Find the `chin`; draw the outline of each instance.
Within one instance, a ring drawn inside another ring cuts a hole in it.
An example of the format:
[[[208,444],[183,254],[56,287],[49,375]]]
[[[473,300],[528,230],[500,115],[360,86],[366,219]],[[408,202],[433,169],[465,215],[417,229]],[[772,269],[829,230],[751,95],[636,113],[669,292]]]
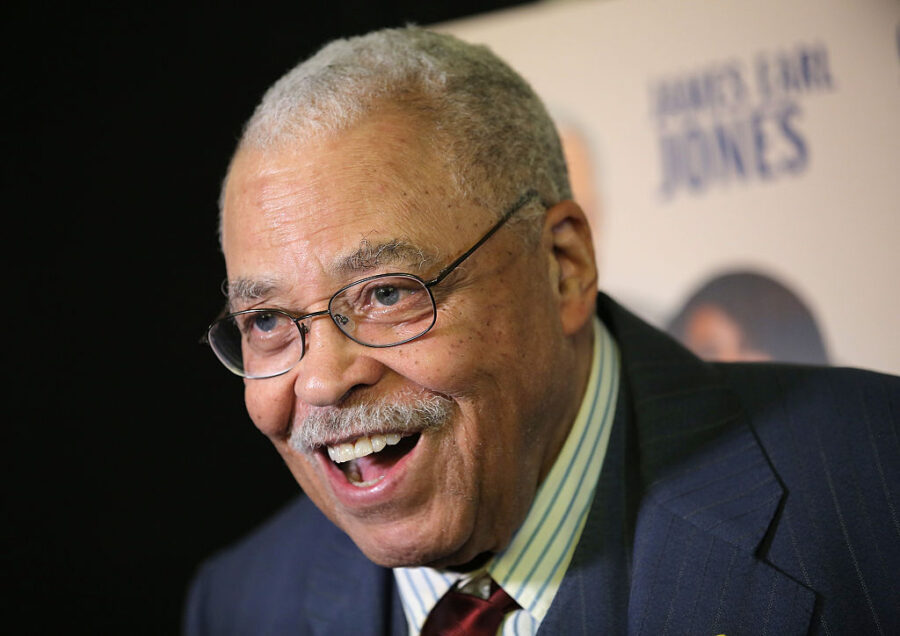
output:
[[[455,533],[449,533],[445,530],[423,533],[419,524],[412,530],[406,530],[401,523],[401,527],[378,531],[370,529],[343,528],[368,559],[380,566],[391,568],[424,566],[435,567],[446,567],[466,562],[466,539],[454,538]]]
[[[390,545],[380,544],[376,545],[370,542],[355,541],[367,558],[378,565],[389,568],[402,567],[432,566],[443,561],[446,556],[438,549],[429,549],[429,546],[418,545],[414,546],[408,545]]]

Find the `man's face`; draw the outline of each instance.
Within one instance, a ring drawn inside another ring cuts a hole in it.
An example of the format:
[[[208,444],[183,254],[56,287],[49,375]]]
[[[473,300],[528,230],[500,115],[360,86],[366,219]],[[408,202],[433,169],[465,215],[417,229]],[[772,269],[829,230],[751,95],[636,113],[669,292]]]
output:
[[[539,483],[552,464],[577,409],[579,387],[572,388],[573,355],[561,326],[553,249],[545,238],[539,249],[525,253],[521,239],[505,226],[434,290],[437,306],[436,325],[420,339],[392,348],[367,348],[346,338],[327,317],[312,320],[305,356],[289,373],[270,379],[245,380],[245,404],[256,426],[271,440],[307,495],[375,562],[388,566],[417,564],[450,565],[464,563],[483,552],[502,549],[526,514]],[[243,151],[234,160],[226,190],[222,236],[229,280],[260,284],[239,286],[254,291],[236,300],[233,310],[276,306],[297,315],[327,308],[330,295],[351,281],[374,274],[402,271],[429,278],[478,240],[496,219],[454,194],[448,170],[425,143],[426,136],[401,115],[384,115],[369,119],[343,133],[294,148],[266,152]],[[407,404],[430,399],[446,405],[442,425],[405,433],[401,443],[355,461],[353,471],[329,458],[327,447],[356,441],[358,430],[391,435],[391,429],[370,431],[364,421],[354,431],[316,432],[313,450],[298,449],[289,442],[310,420],[376,404]]]

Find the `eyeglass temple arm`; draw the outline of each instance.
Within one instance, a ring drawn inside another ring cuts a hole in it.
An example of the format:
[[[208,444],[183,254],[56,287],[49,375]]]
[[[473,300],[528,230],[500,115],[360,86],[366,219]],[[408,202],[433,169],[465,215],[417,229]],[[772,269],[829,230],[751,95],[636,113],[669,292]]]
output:
[[[483,244],[514,214],[526,205],[532,199],[538,196],[538,192],[534,189],[529,189],[511,206],[485,235],[468,250],[461,255],[439,272],[436,277],[425,283],[427,287],[431,287],[439,283],[451,272]]]

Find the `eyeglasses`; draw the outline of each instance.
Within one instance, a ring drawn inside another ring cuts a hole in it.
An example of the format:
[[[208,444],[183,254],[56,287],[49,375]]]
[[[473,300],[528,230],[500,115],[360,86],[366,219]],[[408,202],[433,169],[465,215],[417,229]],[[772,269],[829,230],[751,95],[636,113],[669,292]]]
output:
[[[393,347],[420,338],[432,328],[436,320],[436,305],[432,290],[494,234],[511,217],[538,195],[537,190],[531,189],[521,196],[480,240],[428,281],[410,273],[388,273],[371,276],[354,281],[338,290],[330,299],[327,309],[298,316],[279,309],[261,308],[235,312],[213,322],[207,330],[206,340],[220,361],[235,374],[248,379],[258,379],[274,377],[288,372],[303,358],[312,319],[327,315],[343,334],[358,344],[375,348]]]

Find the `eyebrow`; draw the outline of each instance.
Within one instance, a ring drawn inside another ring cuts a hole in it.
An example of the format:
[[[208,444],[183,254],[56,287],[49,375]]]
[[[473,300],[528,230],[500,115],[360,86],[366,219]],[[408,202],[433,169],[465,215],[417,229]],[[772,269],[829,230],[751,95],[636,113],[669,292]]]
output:
[[[402,239],[395,239],[374,243],[364,238],[357,249],[351,253],[338,258],[329,269],[338,275],[362,274],[378,267],[389,265],[404,269],[422,270],[430,264],[438,260],[438,255]],[[227,298],[227,306],[230,312],[241,303],[245,303],[261,299],[278,292],[282,286],[274,279],[265,279],[237,278],[223,283],[223,291]]]
[[[367,239],[363,238],[358,249],[347,255],[339,258],[333,267],[334,272],[341,274],[362,273],[380,266],[391,265],[421,270],[431,263],[437,261],[437,255],[402,239],[393,239],[373,244]]]
[[[237,278],[237,279],[226,281],[223,286],[223,291],[227,298],[227,308],[232,311],[239,302],[247,302],[263,298],[271,293],[279,287],[275,281],[264,279],[259,279]]]

